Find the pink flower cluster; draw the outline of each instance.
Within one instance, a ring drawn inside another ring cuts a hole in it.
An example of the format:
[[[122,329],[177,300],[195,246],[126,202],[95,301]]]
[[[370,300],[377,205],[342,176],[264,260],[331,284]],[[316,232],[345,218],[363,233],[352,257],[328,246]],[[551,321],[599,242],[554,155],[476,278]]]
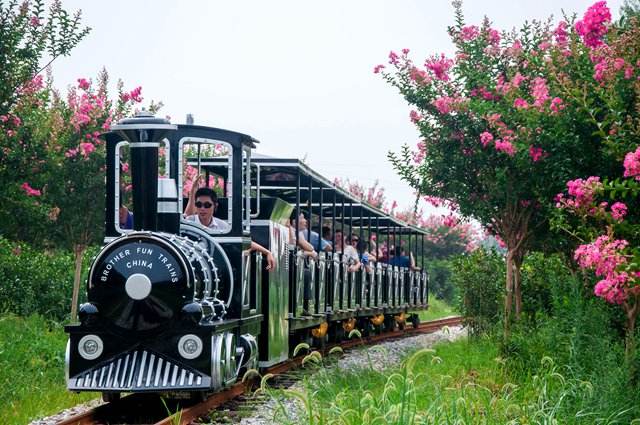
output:
[[[597,194],[603,190],[603,185],[600,181],[600,177],[596,176],[590,176],[587,180],[577,179],[567,182],[568,193],[573,199],[564,197],[564,194],[561,193],[556,196],[556,208],[562,208],[579,209],[592,208],[594,204],[596,194]]]
[[[24,190],[27,196],[41,196],[41,191],[33,188],[26,182],[25,182],[21,185],[21,189]]]
[[[424,196],[423,199],[429,204],[435,207],[442,207],[447,208],[452,210],[456,210],[458,209],[458,205],[457,205],[453,202],[439,197],[433,196]]]
[[[597,276],[605,278],[597,283],[594,289],[595,295],[604,299],[608,302],[614,304],[621,304],[627,299],[627,290],[632,278],[627,272],[617,270],[628,262],[623,250],[628,246],[628,242],[624,240],[613,240],[607,235],[601,235],[596,241],[590,244],[580,245],[574,253],[574,258],[582,269],[594,269]]]
[[[599,1],[589,7],[582,20],[576,22],[575,27],[576,31],[582,38],[585,45],[592,48],[596,48],[603,44],[602,40],[608,29],[608,25],[611,21],[611,14],[609,9],[606,4],[606,1]]]
[[[130,92],[126,92],[122,93],[120,97],[122,102],[126,102],[131,101],[138,103],[142,102],[143,98],[142,99],[141,92],[142,88],[139,86]]]
[[[568,36],[567,27],[568,25],[566,21],[560,21],[554,31],[554,35],[555,41],[558,46],[562,48],[566,47],[568,42]]]
[[[463,27],[460,33],[460,38],[464,41],[469,41],[473,40],[479,36],[480,32],[480,31],[478,27],[474,25],[471,25]]]
[[[409,116],[410,114],[410,119],[412,123],[416,124],[422,119],[422,115],[416,111],[415,110],[411,110]]]
[[[529,154],[533,162],[536,162],[548,156],[548,152],[547,154],[543,149],[538,147],[530,146],[529,150]]]
[[[373,70],[374,74],[377,74],[381,72],[385,67],[385,65],[381,64],[379,64],[375,66]]]
[[[453,60],[449,59],[442,53],[439,57],[435,55],[429,58],[425,62],[425,67],[432,72],[436,79],[443,81],[449,81],[449,77],[448,72],[453,65],[454,64]]]
[[[516,152],[515,146],[513,144],[516,138],[513,130],[509,129],[501,119],[501,114],[491,114],[486,118],[490,126],[496,130],[498,137],[494,137],[494,135],[487,131],[480,134],[480,141],[484,148],[485,148],[493,141],[495,149],[500,152],[503,152],[510,156],[514,156]]]
[[[614,220],[620,222],[624,220],[622,219],[626,216],[627,212],[627,207],[624,203],[620,202],[615,202],[611,207],[611,215]]]
[[[419,85],[428,84],[431,82],[431,78],[429,76],[426,71],[420,69],[414,66],[413,65],[410,69],[409,74],[410,79],[414,82]]]
[[[630,152],[626,154],[624,160],[623,164],[624,168],[624,177],[634,177],[636,181],[640,181],[640,147],[638,147],[635,152]]]
[[[442,96],[434,100],[431,104],[442,114],[447,114],[465,105],[466,99],[459,97]]]
[[[632,79],[635,73],[635,69],[633,65],[628,63],[623,57],[613,57],[608,46],[604,45],[595,50],[591,56],[591,60],[594,64],[594,79],[602,83],[617,78],[621,73],[625,80],[628,80]],[[637,61],[636,66],[640,66],[640,61]]]
[[[541,111],[545,103],[549,98],[549,90],[546,83],[545,79],[541,77],[537,77],[532,80],[531,95],[534,99],[533,105]]]

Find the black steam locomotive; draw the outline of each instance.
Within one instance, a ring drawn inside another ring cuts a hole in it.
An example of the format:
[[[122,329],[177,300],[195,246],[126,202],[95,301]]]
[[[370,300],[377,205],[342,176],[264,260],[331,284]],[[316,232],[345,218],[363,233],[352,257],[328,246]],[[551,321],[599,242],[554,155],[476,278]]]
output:
[[[87,285],[87,302],[79,307],[79,324],[67,325],[66,376],[69,391],[99,391],[109,400],[124,392],[160,392],[203,393],[217,390],[235,382],[248,369],[268,367],[286,360],[300,340],[322,346],[327,339],[338,340],[355,327],[366,333],[418,321],[417,311],[428,308],[428,278],[422,267],[402,267],[388,262],[374,261],[354,272],[343,254],[335,252],[337,227],[364,240],[385,240],[388,246],[404,246],[412,253],[425,246],[422,231],[388,215],[329,182],[300,161],[251,155],[258,141],[241,133],[195,125],[174,125],[143,111],[132,118],[121,120],[102,136],[107,148],[106,183],[105,245],[91,264]],[[205,181],[220,193],[214,216],[228,224],[221,233],[184,218],[183,179],[188,168],[205,174]],[[122,228],[119,217],[124,178],[123,158],[130,162],[133,229]],[[295,244],[301,233],[313,242],[312,231],[322,235],[323,223],[332,229],[331,250],[323,251],[318,237],[316,258],[304,255]],[[267,248],[275,258],[275,270],[266,271],[262,255],[249,250],[252,240]],[[298,217],[303,213],[310,224],[303,230],[299,219],[294,222],[295,232],[290,232],[290,216]]]

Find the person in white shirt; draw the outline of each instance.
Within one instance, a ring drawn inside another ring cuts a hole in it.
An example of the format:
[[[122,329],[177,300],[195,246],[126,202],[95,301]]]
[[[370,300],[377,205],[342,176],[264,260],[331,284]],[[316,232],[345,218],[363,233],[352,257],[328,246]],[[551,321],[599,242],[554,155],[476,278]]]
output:
[[[226,222],[213,216],[215,209],[217,206],[217,194],[210,188],[206,187],[202,187],[197,189],[194,197],[196,201],[192,204],[195,208],[196,214],[186,215],[186,220],[193,221],[218,233],[227,233],[230,229],[230,225]],[[188,204],[185,214],[193,211]],[[190,198],[189,204],[191,204],[191,200]]]
[[[344,240],[344,233],[340,230],[336,230],[335,235],[335,240],[336,246],[335,253],[342,253],[347,260],[349,265],[348,272],[360,270],[361,264],[357,250],[353,246],[349,245],[345,245]]]
[[[188,204],[185,210],[185,216],[186,220],[191,221],[213,230],[218,233],[225,233],[231,231],[231,226],[226,222],[213,216],[218,205],[216,192],[209,187],[198,187],[202,176],[199,176],[193,184],[189,199]],[[267,262],[266,269],[270,271],[275,270],[275,260],[271,252],[256,242],[252,241],[249,251],[257,251],[263,254],[266,258]]]

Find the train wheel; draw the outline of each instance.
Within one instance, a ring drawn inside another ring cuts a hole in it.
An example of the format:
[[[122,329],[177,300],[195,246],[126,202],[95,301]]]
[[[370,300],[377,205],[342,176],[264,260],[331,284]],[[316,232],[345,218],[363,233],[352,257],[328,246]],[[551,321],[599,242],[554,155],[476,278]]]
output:
[[[334,329],[334,340],[337,344],[338,343],[342,342],[345,338],[345,332],[341,324],[337,324],[337,325]]]
[[[418,314],[414,314],[410,317],[410,321],[412,324],[413,328],[418,328],[420,324],[420,318]]]
[[[395,330],[396,323],[394,317],[392,316],[385,316],[384,324],[383,324],[385,333],[386,332],[391,332]]]
[[[121,399],[121,394],[118,392],[102,392],[102,400],[107,403],[116,402]]]

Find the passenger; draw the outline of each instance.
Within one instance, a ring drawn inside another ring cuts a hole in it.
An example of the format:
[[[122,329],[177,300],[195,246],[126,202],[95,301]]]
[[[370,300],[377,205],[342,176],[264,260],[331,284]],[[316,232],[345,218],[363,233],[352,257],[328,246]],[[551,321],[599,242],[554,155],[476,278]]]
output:
[[[337,230],[335,233],[335,238],[336,246],[335,253],[343,253],[343,258],[347,258],[346,259],[349,265],[348,272],[360,270],[361,266],[361,263],[359,259],[358,253],[354,247],[350,245],[346,245],[344,242],[344,236],[341,230]]]
[[[133,229],[133,213],[125,206],[119,206],[119,223],[120,229],[128,230]]]
[[[401,246],[391,250],[393,251],[391,253],[393,256],[389,261],[389,265],[401,267],[411,268],[411,262],[410,257],[406,255],[405,249]],[[396,250],[398,255],[394,255]]]
[[[331,244],[332,236],[332,232],[330,227],[328,226],[323,226],[322,229],[322,236],[323,250],[327,252],[331,252],[332,250],[332,242]]]
[[[261,245],[256,242],[252,241],[250,249],[246,252],[249,253],[255,251],[262,253],[266,257],[267,263],[266,270],[271,271],[275,270],[275,261],[274,257],[270,251]]]
[[[370,254],[367,250],[367,243],[362,240],[357,240],[355,248],[360,255],[360,260],[367,272],[371,272],[371,261]]]
[[[303,214],[300,214],[299,223],[299,231],[297,240],[297,244],[298,248],[302,250],[306,256],[310,256],[317,259],[317,253],[312,245],[304,238],[302,226],[306,229],[306,220]],[[296,244],[295,227],[296,229],[295,218],[295,212],[293,218],[289,220],[287,226],[289,229],[289,241],[291,245]]]
[[[226,222],[213,216],[217,205],[217,195],[213,189],[206,187],[201,187],[191,191],[189,201],[185,212],[186,220],[192,221],[210,229],[218,233],[226,233],[231,229],[230,225]],[[193,185],[197,187],[197,182]],[[194,209],[197,213],[193,214]],[[195,202],[191,201],[195,198]]]
[[[309,233],[308,226],[309,224],[303,213],[300,213],[298,221],[299,238],[301,238],[307,241],[311,244],[314,249],[317,248],[319,236],[318,233],[312,230]],[[329,242],[323,238],[321,242],[321,250],[326,251],[331,251],[331,246]],[[295,219],[292,224],[295,229]]]
[[[371,262],[375,262],[382,258],[383,257],[382,252],[378,247],[376,241],[377,238],[375,234],[370,235],[369,244],[369,259]]]

